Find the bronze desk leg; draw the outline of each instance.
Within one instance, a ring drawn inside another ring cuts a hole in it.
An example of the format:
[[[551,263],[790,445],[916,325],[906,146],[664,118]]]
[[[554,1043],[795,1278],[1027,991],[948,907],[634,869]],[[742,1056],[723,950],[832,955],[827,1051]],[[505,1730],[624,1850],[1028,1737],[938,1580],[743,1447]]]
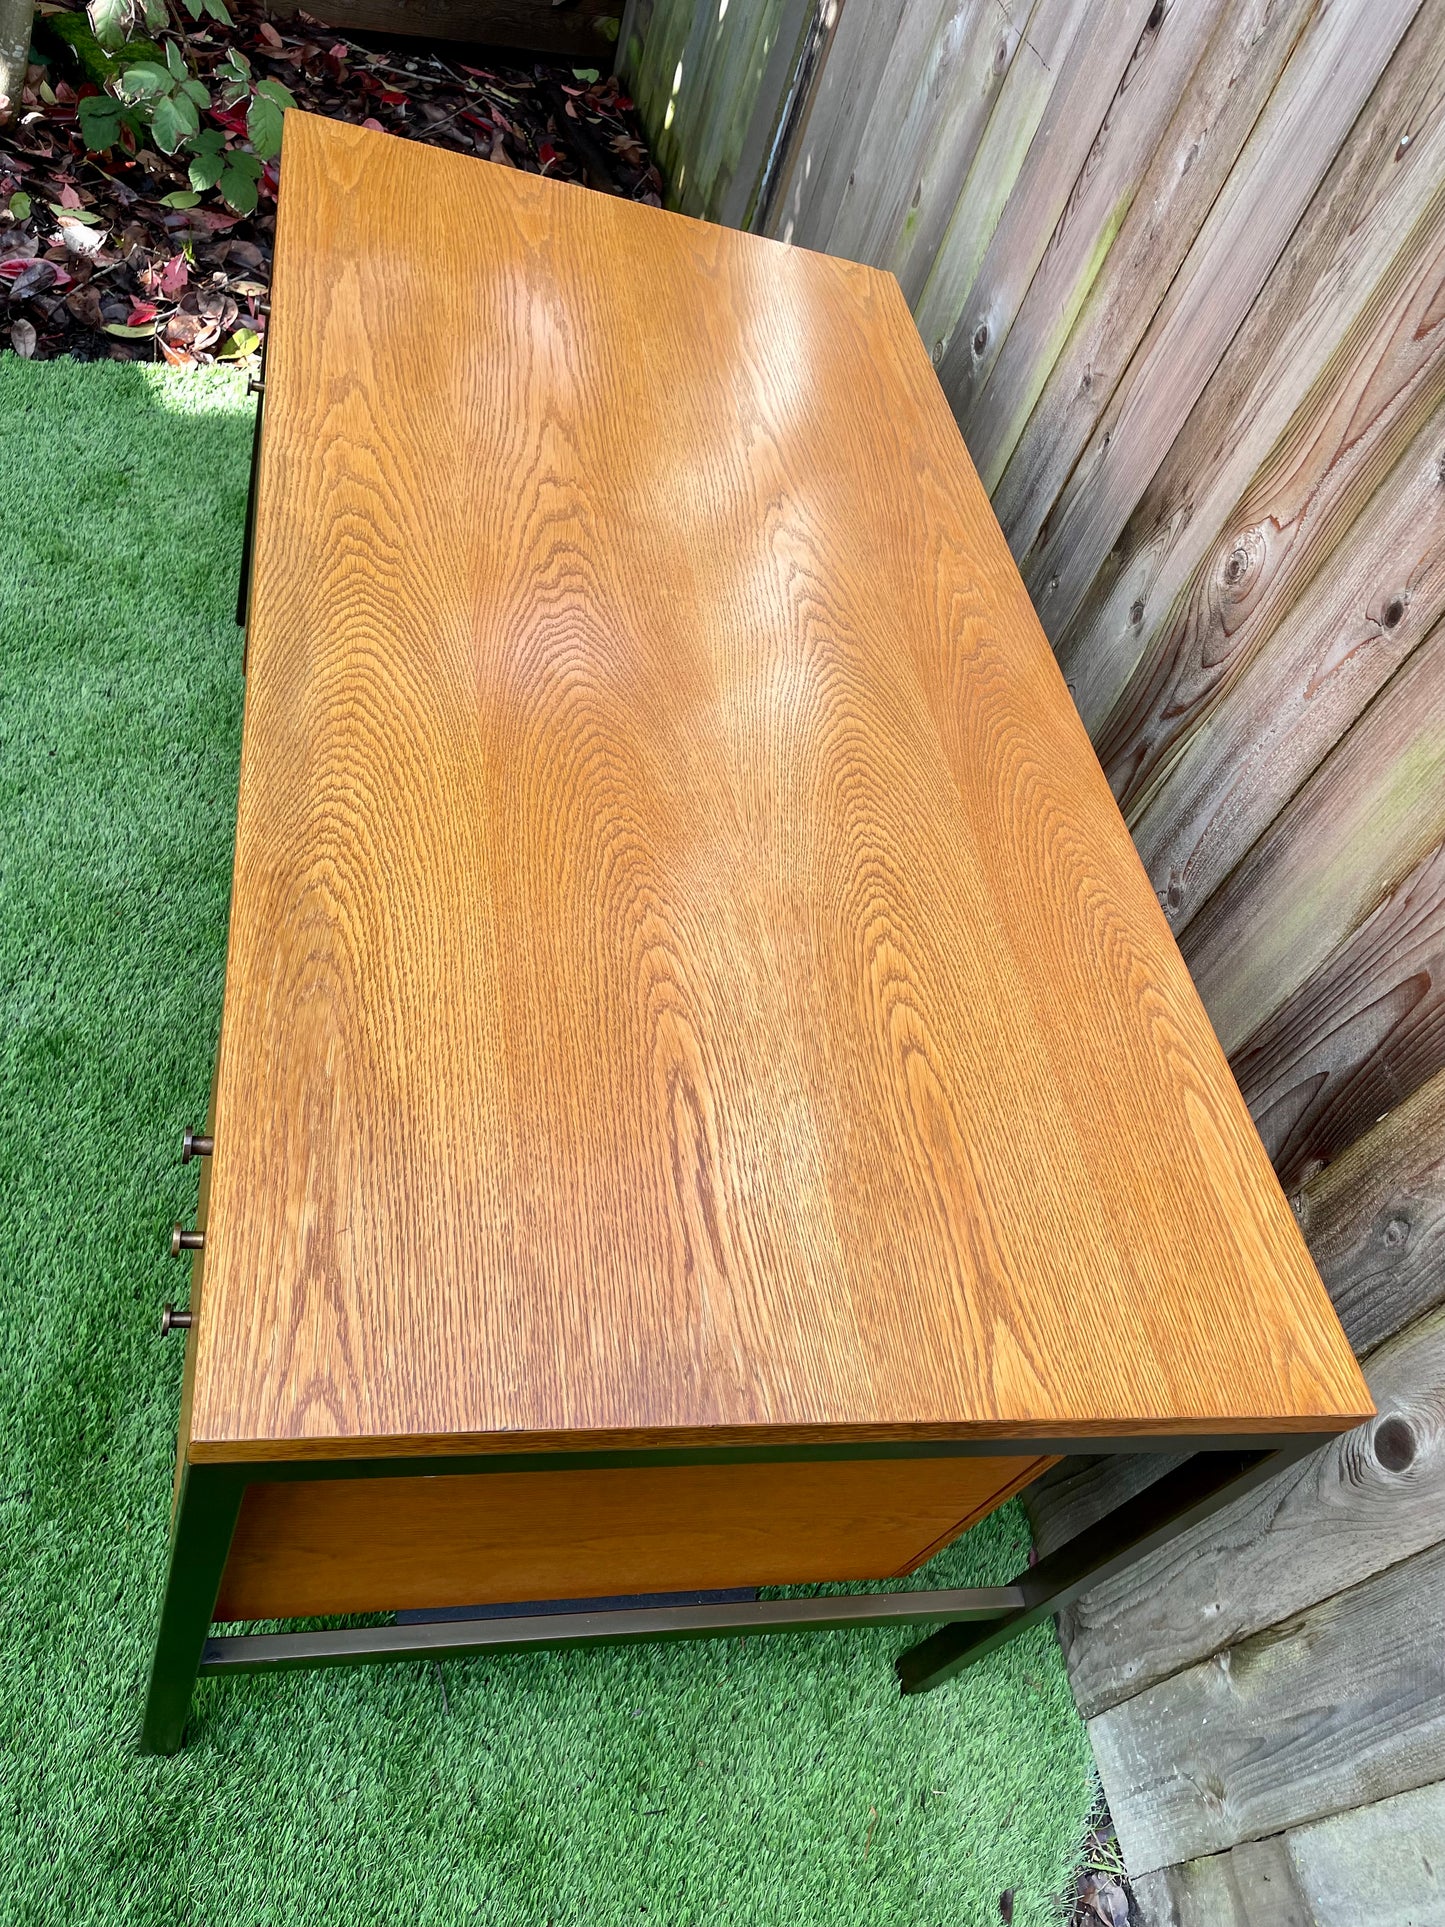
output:
[[[181,1748],[191,1697],[247,1479],[245,1469],[234,1465],[184,1465],[171,1530],[169,1561],[141,1737],[141,1751],[147,1754],[172,1754]]]

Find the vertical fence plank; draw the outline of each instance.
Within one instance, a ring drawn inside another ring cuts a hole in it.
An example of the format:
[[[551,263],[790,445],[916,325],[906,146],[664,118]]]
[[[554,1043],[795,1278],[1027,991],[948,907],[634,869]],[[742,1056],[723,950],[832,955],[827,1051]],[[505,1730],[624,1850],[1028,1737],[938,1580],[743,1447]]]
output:
[[[1445,116],[1445,4],[1426,0],[1321,187],[1298,224],[1264,290],[1241,325],[1152,481],[1140,488],[1140,499],[1071,623],[1054,633],[1056,650],[1086,722],[1096,735],[1145,659],[1201,564],[1226,569],[1239,534],[1249,548],[1247,527],[1232,528],[1230,517],[1280,444],[1301,404],[1332,361],[1339,381],[1341,348],[1370,306],[1439,187],[1445,160],[1440,144]]]
[[[1016,558],[1028,552],[1076,463],[1275,85],[1317,0],[1231,0],[1230,8],[1195,68],[1119,233],[1100,267],[1073,331],[1049,368],[1026,369],[1015,379],[1032,404],[992,499]]]
[[[1191,77],[1231,0],[1175,1],[1156,23],[1153,13],[1007,335],[1001,343],[997,340],[971,370],[969,384],[954,402],[975,464],[987,488],[995,489],[1034,406],[1124,223]]]
[[[966,434],[971,402],[986,382],[1093,149],[1098,146],[1110,107],[1130,66],[1145,65],[1157,37],[1154,0],[1095,0],[1068,50],[1063,69],[997,225],[937,361],[940,382]]]
[[[1021,568],[1048,632],[1057,636],[1078,606],[1138,499],[1141,485],[1153,476],[1287,242],[1415,11],[1419,0],[1340,0],[1315,14],[1090,441]]]
[[[1445,625],[1437,625],[1183,933],[1181,947],[1224,1049],[1231,1053],[1276,1010],[1445,835]]]

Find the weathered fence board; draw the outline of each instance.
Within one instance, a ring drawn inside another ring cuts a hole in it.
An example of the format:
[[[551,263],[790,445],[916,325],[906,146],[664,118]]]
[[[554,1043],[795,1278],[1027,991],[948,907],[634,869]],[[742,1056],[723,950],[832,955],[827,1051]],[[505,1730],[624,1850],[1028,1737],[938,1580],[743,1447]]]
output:
[[[1231,1063],[1282,1183],[1296,1188],[1362,1136],[1382,1115],[1445,1068],[1445,846],[1440,846],[1370,915],[1360,927],[1236,1053]]]
[[[1175,757],[1131,822],[1137,848],[1177,931],[1184,928],[1445,610],[1445,409],[1442,405],[1338,542],[1328,561],[1275,625],[1246,621],[1228,638],[1211,626],[1191,636],[1135,739],[1142,756],[1173,742]],[[1432,361],[1430,387],[1445,391],[1445,354]],[[1439,300],[1437,325],[1445,326],[1445,299]],[[1445,268],[1445,227],[1441,224],[1441,266]]]
[[[1030,13],[1027,30],[1015,55],[914,310],[920,332],[936,363],[944,357],[953,331],[960,324],[962,307],[1009,201],[1011,193],[1069,61],[1073,41],[1087,18],[1090,0],[1038,0]]]
[[[1417,0],[1340,0],[1314,14],[1252,134],[1100,420],[1089,445],[1021,567],[1047,632],[1057,637],[1078,607],[1138,500],[1141,479],[1153,476],[1274,266],[1416,8]]]
[[[1144,33],[1095,139],[1004,339],[994,326],[984,352],[970,363],[967,382],[956,384],[951,397],[982,480],[991,491],[995,490],[1049,372],[1058,359],[1153,160],[1186,84],[1219,22],[1229,0],[1201,0],[1201,5],[1176,2],[1162,12],[1156,6],[1146,21]],[[965,326],[963,336],[971,344],[977,330]]]
[[[1135,1874],[1205,1855],[1445,1778],[1445,1546],[1436,1546],[1213,1658],[1143,1691],[1089,1721],[1090,1735],[1127,1863]]]
[[[1198,572],[1219,583],[1237,549],[1254,547],[1247,503],[1252,486],[1307,422],[1302,405],[1321,378],[1348,383],[1351,359],[1369,348],[1351,333],[1380,298],[1380,284],[1409,245],[1440,184],[1445,144],[1445,3],[1427,0],[1325,179],[1293,231],[1268,282],[1229,342],[1217,369],[1152,479],[1141,478],[1140,499],[1072,621],[1054,637],[1060,660],[1090,731],[1101,739],[1139,666],[1155,648]]]
[[[1078,320],[1053,365],[1010,374],[1017,387],[1038,394],[992,498],[1016,558],[1032,549],[1049,511],[1090,439],[1111,396],[1258,118],[1315,3],[1309,0],[1246,0],[1231,8],[1197,64],[1116,240],[1105,257]]]
[[[1445,835],[1445,624],[1436,626],[1183,933],[1181,947],[1223,1047],[1231,1053],[1284,1004]]]
[[[1302,1189],[1294,1201],[1299,1222],[1355,1350],[1362,1356],[1445,1301],[1445,1075],[1443,1071],[1387,1116]]]
[[[1148,26],[1154,0],[1094,0],[1068,49],[1044,115],[973,278],[959,304],[953,327],[934,349],[941,385],[965,430],[969,404],[987,380],[1099,136],[1111,105],[1131,64],[1146,64],[1158,31]],[[946,260],[947,241],[938,261]]]
[[[1437,1927],[1445,1918],[1445,1783],[1436,1783],[1166,1872],[1144,1876],[1136,1885],[1136,1898],[1151,1927],[1367,1927]]]
[[[1081,1712],[1094,1714],[1445,1539],[1445,1312],[1438,1311],[1374,1354],[1365,1372],[1380,1415],[1118,1577],[1093,1590],[1077,1603],[1064,1630],[1072,1683]]]

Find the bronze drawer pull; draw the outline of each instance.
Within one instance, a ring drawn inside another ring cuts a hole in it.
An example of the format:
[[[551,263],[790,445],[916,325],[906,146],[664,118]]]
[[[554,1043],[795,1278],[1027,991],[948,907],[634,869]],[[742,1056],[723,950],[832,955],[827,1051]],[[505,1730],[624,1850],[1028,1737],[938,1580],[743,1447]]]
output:
[[[188,1163],[194,1157],[207,1157],[212,1154],[214,1145],[214,1136],[199,1134],[187,1129],[183,1135],[181,1159],[182,1164]]]
[[[172,1256],[179,1256],[184,1250],[196,1251],[204,1248],[204,1232],[197,1230],[188,1230],[178,1223],[173,1226],[170,1249]]]
[[[174,1330],[187,1330],[192,1326],[193,1316],[191,1310],[177,1310],[170,1302],[163,1305],[160,1321],[160,1332],[163,1337]]]

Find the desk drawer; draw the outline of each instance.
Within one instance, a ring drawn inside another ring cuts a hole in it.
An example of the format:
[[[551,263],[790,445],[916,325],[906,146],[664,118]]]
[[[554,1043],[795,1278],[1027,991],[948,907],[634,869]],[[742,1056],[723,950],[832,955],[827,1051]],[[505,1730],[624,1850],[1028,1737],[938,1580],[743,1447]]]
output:
[[[1053,1463],[1040,1458],[1000,1457],[829,1461],[678,1466],[254,1484],[247,1491],[214,1616],[220,1621],[741,1586],[882,1578],[907,1573]]]

